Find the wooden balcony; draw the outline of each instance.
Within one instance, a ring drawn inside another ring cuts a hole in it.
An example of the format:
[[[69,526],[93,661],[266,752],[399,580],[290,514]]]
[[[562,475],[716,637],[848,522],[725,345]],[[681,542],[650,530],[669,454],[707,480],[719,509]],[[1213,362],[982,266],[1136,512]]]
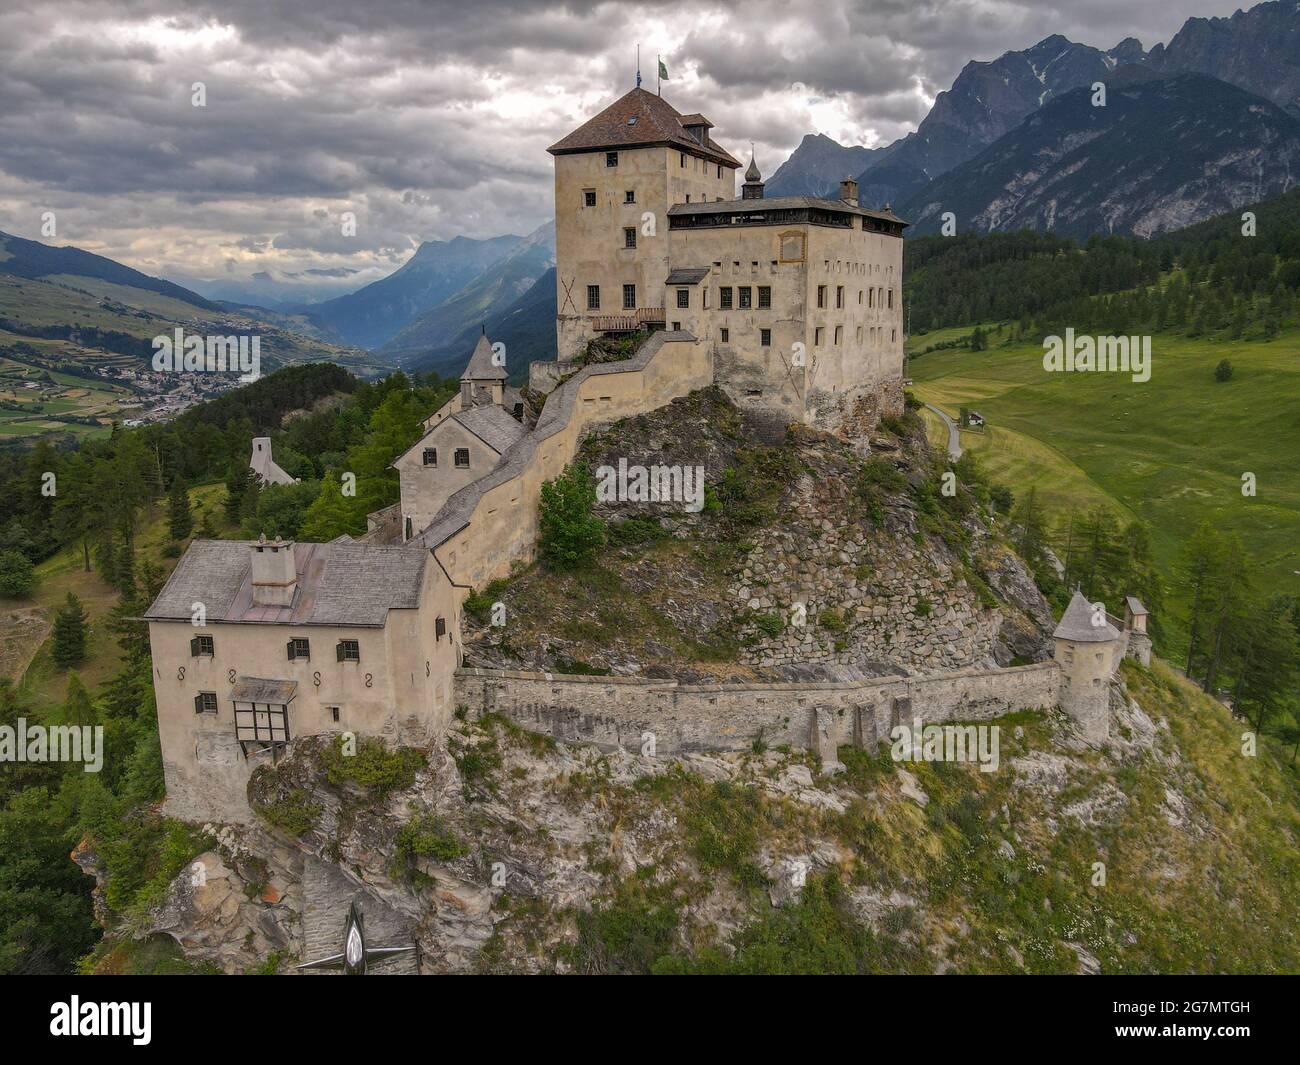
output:
[[[634,332],[655,325],[664,325],[666,320],[664,307],[646,307],[628,311],[619,315],[598,315],[591,318],[592,328],[598,332]]]

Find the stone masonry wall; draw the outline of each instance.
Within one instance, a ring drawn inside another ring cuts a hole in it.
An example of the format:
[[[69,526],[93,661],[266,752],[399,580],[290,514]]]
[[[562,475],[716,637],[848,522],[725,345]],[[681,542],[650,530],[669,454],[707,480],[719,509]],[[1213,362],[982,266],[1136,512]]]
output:
[[[1057,706],[1062,672],[1055,662],[993,670],[961,670],[916,677],[885,678],[851,682],[690,685],[640,678],[578,676],[472,668],[458,669],[455,681],[456,702],[476,717],[489,713],[500,713],[525,729],[551,735],[561,741],[590,743],[603,748],[641,749],[645,733],[654,734],[655,754],[666,755],[692,750],[746,750],[756,741],[802,749],[813,747],[818,708],[835,744],[869,746],[886,738],[892,725],[918,718],[926,723],[990,719],[1018,709]]]

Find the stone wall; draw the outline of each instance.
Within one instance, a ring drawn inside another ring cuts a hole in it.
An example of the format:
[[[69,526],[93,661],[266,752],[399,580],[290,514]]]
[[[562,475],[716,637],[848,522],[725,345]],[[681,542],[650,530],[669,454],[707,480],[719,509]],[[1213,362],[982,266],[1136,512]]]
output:
[[[815,747],[819,709],[823,729],[834,744],[868,746],[886,738],[892,725],[918,718],[924,722],[986,720],[1018,709],[1056,706],[1059,700],[1061,669],[1053,662],[993,670],[961,670],[914,677],[892,677],[850,682],[688,685],[669,680],[580,676],[471,668],[456,671],[455,699],[473,715],[500,713],[521,727],[566,741],[641,750],[646,733],[654,735],[655,754],[664,755],[696,750],[742,750],[759,741],[801,749]]]

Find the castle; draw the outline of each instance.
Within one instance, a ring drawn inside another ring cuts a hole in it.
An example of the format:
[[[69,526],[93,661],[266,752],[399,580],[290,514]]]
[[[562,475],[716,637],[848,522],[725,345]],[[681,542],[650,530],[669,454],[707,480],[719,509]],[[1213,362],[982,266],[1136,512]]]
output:
[[[658,408],[715,383],[753,416],[782,426],[798,421],[857,437],[902,407],[901,219],[859,206],[853,181],[843,182],[839,199],[767,197],[752,159],[740,197],[734,196],[737,161],[714,141],[703,115],[681,115],[659,97],[636,88],[554,146],[557,214],[557,361],[530,367],[530,384],[546,398],[538,415],[508,381],[504,352],[480,336],[454,396],[425,420],[420,440],[396,459],[401,501],[371,516],[366,535],[319,544],[197,540],[191,545],[147,613],[169,813],[190,820],[246,821],[248,777],[301,735],[353,732],[420,747],[438,740],[457,705],[508,713],[560,736],[612,744],[635,743],[647,729],[663,736],[660,750],[750,745],[756,732],[835,757],[835,743],[871,744],[905,710],[931,720],[993,716],[1025,705],[1062,705],[1095,743],[1105,739],[1108,679],[1125,652],[1139,653],[1145,610],[1116,625],[1077,595],[1057,631],[1055,660],[1037,665],[840,685],[714,686],[705,690],[632,678],[589,678],[463,669],[460,616],[465,596],[534,557],[541,486],[561,473],[591,429]],[[269,438],[258,438],[249,464],[264,481],[288,477],[272,459]],[[632,337],[631,355],[611,361],[587,358],[592,340]]]

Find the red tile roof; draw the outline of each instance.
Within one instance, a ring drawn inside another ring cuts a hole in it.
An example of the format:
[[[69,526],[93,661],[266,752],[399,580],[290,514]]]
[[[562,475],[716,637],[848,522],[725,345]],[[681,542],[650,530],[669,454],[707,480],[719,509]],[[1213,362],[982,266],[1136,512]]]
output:
[[[709,137],[703,145],[685,132],[684,121],[690,119],[692,124],[698,124],[702,116],[697,114],[683,116],[659,96],[639,88],[632,90],[571,133],[547,149],[553,155],[612,149],[668,145],[734,169],[741,167],[740,162]]]

